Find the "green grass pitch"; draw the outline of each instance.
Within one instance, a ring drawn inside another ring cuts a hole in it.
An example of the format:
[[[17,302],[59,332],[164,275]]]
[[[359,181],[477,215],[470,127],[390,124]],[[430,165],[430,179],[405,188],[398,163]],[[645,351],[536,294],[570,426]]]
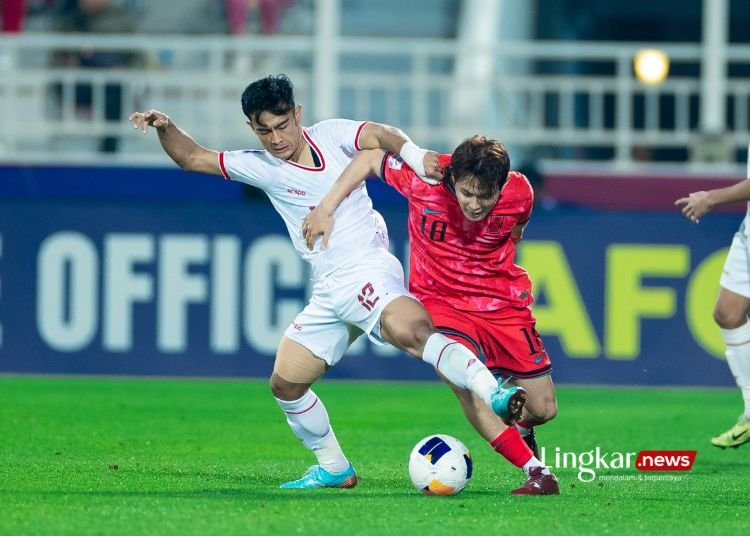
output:
[[[698,450],[694,468],[679,481],[597,480],[580,483],[575,469],[557,469],[563,494],[558,497],[510,497],[507,492],[522,483],[522,474],[494,453],[465,422],[449,388],[437,383],[375,383],[321,382],[315,389],[325,402],[341,444],[362,478],[358,487],[350,490],[279,490],[279,482],[299,476],[314,460],[289,430],[264,381],[222,381],[26,377],[0,376],[0,534],[419,534],[642,534],[745,533],[749,498],[750,446],[722,451],[709,446],[709,437],[730,427],[741,409],[741,396],[734,390],[685,389],[679,390],[558,387],[560,412],[556,420],[538,430],[539,441],[550,451],[584,452],[598,447],[607,453],[660,449]],[[457,436],[470,448],[475,464],[475,475],[466,490],[457,497],[422,497],[409,483],[406,466],[409,452],[419,439],[435,432]],[[599,471],[599,475],[644,475],[632,469]]]

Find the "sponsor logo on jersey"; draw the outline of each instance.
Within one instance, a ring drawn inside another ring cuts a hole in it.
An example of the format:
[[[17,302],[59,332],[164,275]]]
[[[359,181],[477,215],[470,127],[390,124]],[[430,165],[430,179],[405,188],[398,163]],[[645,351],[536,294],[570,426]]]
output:
[[[294,188],[290,188],[286,190],[288,193],[299,196],[306,196],[306,191],[301,190]]]
[[[443,214],[443,211],[436,210],[426,207],[424,209],[424,213],[428,215],[436,215]]]

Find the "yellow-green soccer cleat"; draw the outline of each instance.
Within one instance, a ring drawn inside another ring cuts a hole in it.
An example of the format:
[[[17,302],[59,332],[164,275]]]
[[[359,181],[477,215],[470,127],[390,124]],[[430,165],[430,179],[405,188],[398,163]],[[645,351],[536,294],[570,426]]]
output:
[[[722,448],[726,448],[731,447],[736,448],[745,443],[750,442],[750,420],[743,413],[739,418],[736,424],[729,430],[711,439],[712,445]]]

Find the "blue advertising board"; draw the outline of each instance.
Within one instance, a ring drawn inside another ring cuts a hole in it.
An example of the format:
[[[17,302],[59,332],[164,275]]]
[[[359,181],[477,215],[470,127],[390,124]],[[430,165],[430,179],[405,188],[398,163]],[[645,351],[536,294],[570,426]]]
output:
[[[127,204],[100,200],[0,198],[0,372],[115,374],[266,377],[271,373],[276,344],[289,323],[306,302],[310,284],[309,271],[293,250],[281,219],[266,201],[132,201]],[[662,385],[732,385],[719,334],[710,317],[726,248],[742,217],[735,215],[711,215],[696,227],[677,214],[618,213],[559,209],[535,213],[518,250],[518,262],[528,268],[535,285],[537,326],[553,359],[555,381],[567,383]],[[327,377],[373,379],[435,379],[432,368],[389,347],[377,348],[361,339]],[[394,253],[405,262],[408,257],[404,204],[381,209],[389,226]]]

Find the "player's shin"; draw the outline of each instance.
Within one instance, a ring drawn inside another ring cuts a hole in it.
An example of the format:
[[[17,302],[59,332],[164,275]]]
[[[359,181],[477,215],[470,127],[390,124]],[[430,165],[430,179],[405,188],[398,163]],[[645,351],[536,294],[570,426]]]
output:
[[[468,389],[490,405],[491,396],[497,389],[497,381],[478,357],[462,345],[439,333],[434,333],[427,339],[424,349],[422,359],[436,368],[448,381],[461,388]]]
[[[518,431],[515,427],[511,426],[506,429],[492,441],[490,443],[493,449],[504,457],[512,464],[522,469],[528,474],[530,470],[535,467],[542,467],[543,474],[549,474],[549,470],[542,463],[533,453],[523,440]]]
[[[332,473],[339,473],[349,467],[349,462],[344,455],[331,426],[324,404],[310,388],[299,400],[287,401],[275,399],[286,415],[288,424],[304,445],[314,453],[318,460],[319,465],[324,469]]]
[[[739,328],[731,329],[722,329],[721,332],[726,345],[726,356],[728,364],[737,384],[742,391],[745,407],[744,415],[750,420],[750,321]]]

